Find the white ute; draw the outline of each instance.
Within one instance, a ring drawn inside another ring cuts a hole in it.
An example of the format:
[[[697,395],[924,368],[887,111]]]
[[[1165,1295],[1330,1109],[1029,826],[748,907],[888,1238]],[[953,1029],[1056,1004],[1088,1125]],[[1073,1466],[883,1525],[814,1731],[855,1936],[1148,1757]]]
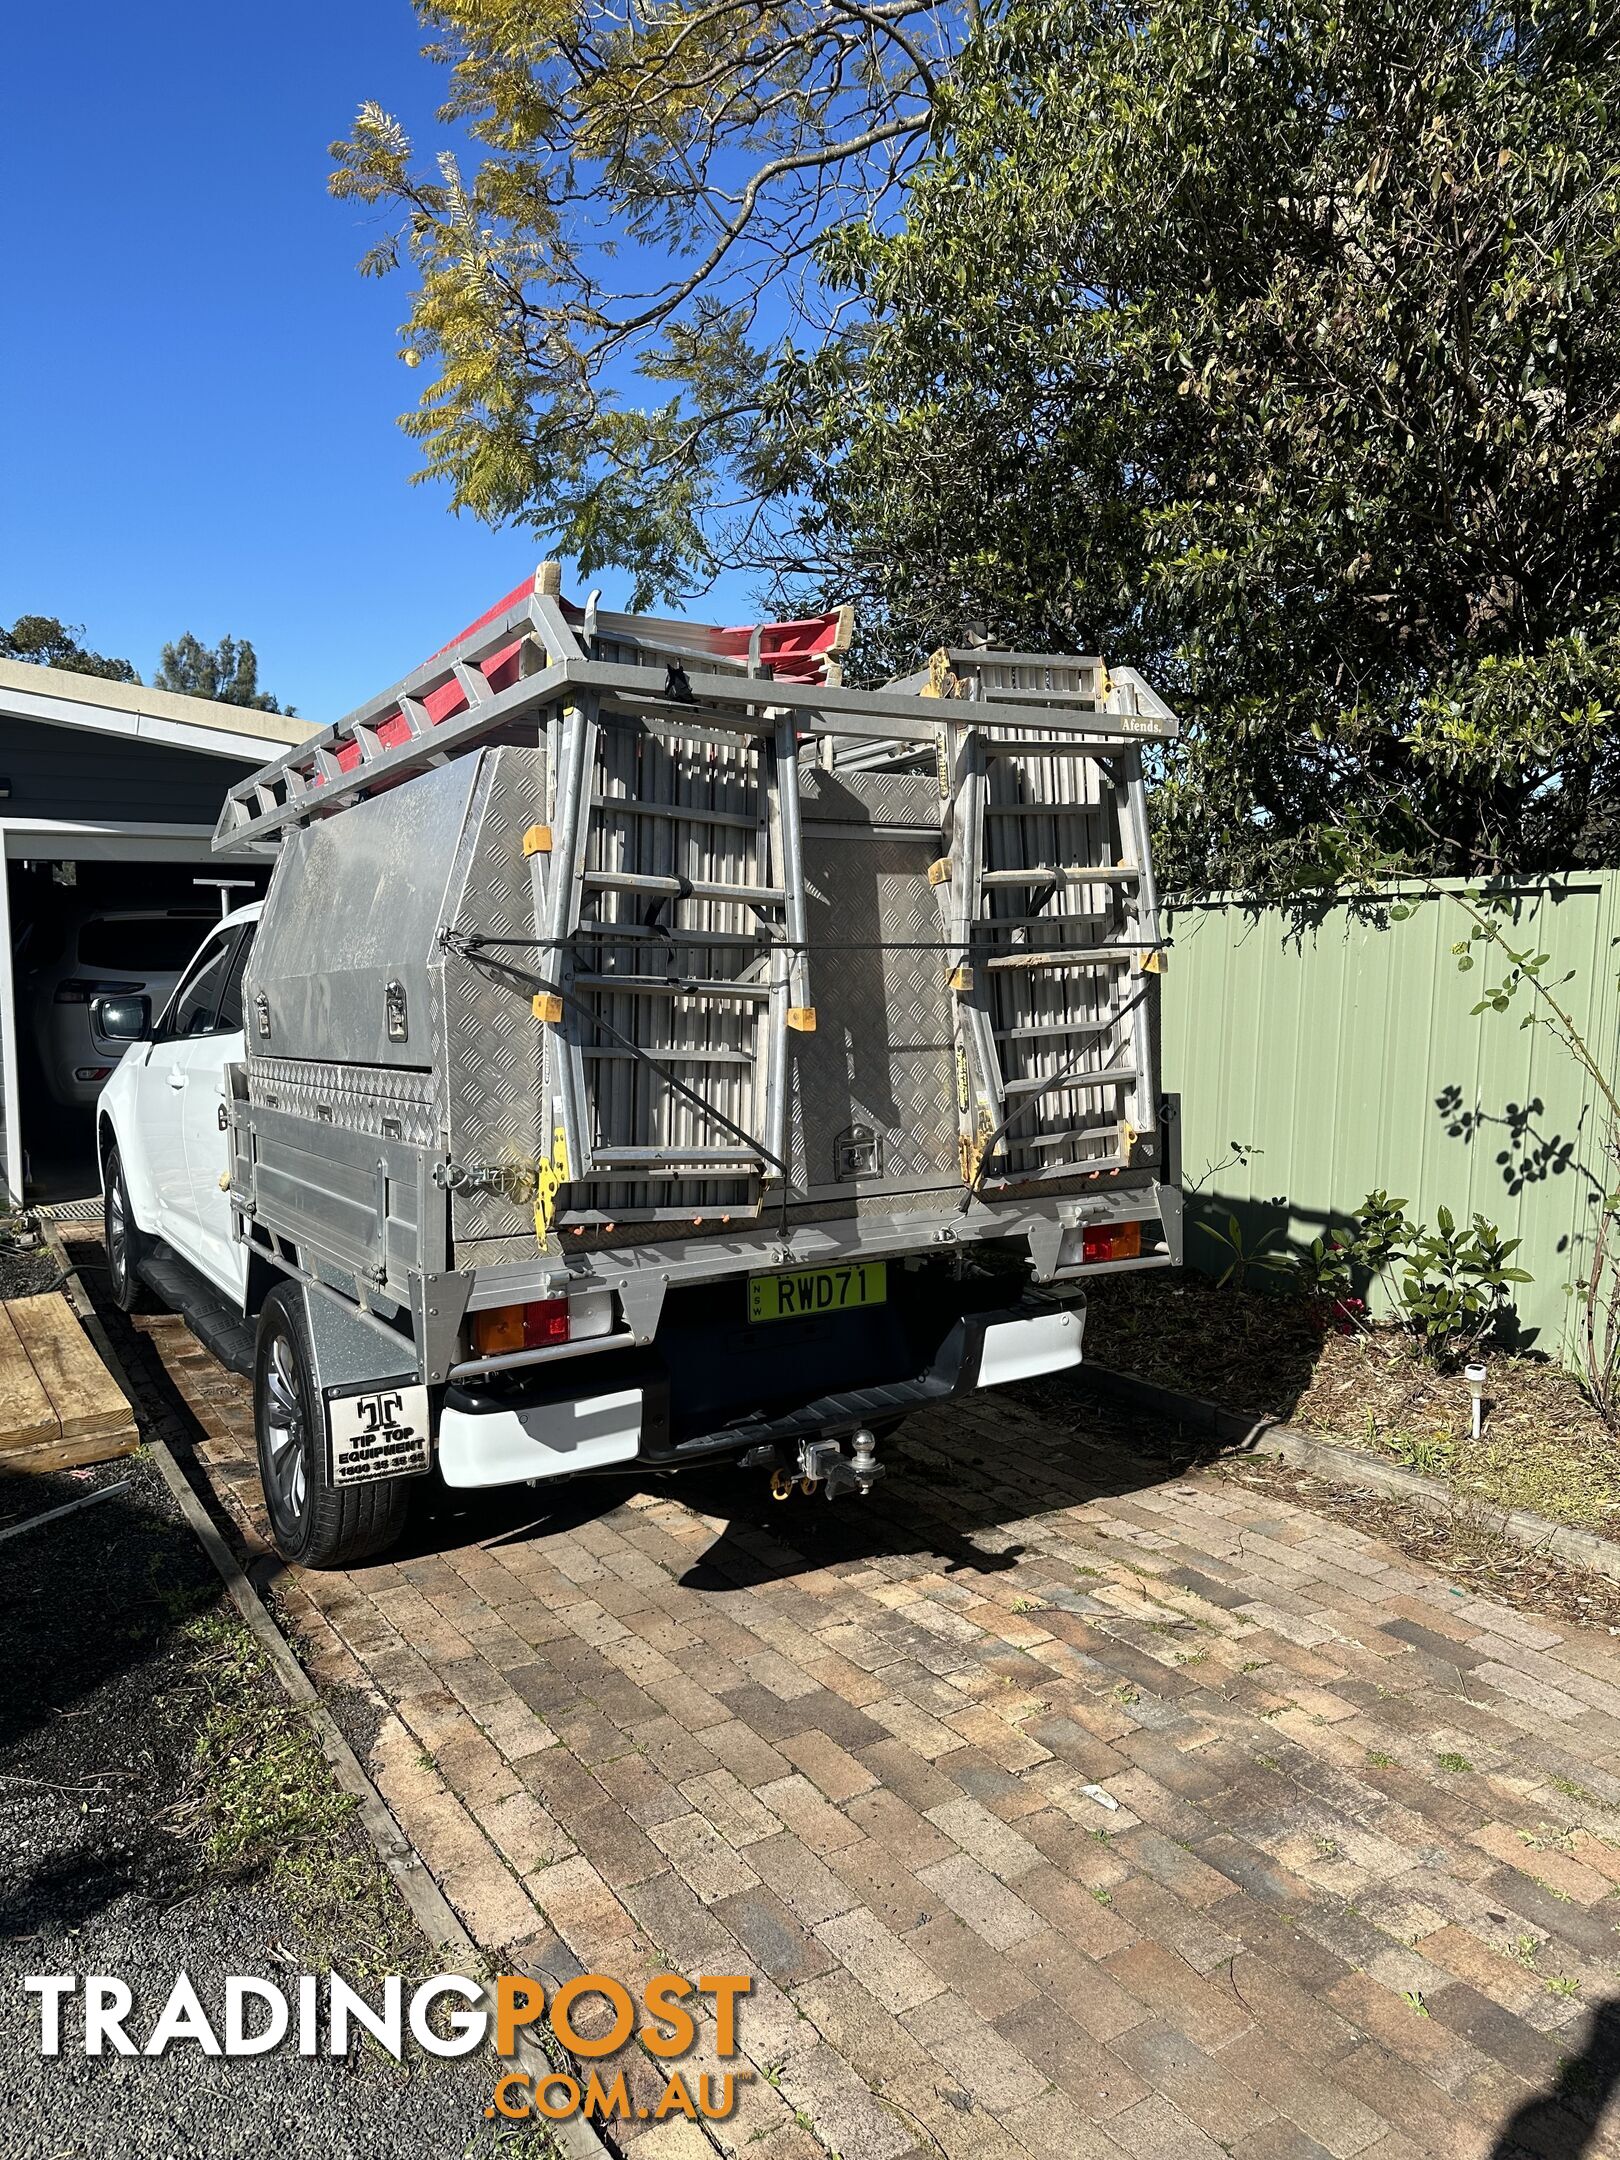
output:
[[[883,1439],[909,1414],[959,1393],[1078,1365],[1090,1278],[1179,1258],[1180,1196],[1157,1084],[1158,911],[1148,841],[1141,744],[1174,737],[1176,719],[1141,679],[1093,658],[954,649],[876,692],[841,684],[849,612],[734,630],[571,606],[549,565],[413,674],[229,791],[215,844],[276,851],[267,897],[213,927],[161,1014],[139,997],[97,1000],[98,1035],[130,1044],[98,1107],[108,1266],[120,1306],[155,1288],[223,1359],[252,1375],[259,1468],[276,1547],[296,1564],[339,1567],[389,1546],[417,1478],[470,1488],[720,1462],[833,1496],[871,1489]]]

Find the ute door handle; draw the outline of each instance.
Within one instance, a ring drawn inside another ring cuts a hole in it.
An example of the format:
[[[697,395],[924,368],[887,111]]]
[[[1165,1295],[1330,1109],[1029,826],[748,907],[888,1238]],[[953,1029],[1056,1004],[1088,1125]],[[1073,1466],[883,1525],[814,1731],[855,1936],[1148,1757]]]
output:
[[[183,1090],[187,1083],[186,1076],[183,1072],[171,1069],[167,1076],[167,1085],[174,1090]]]

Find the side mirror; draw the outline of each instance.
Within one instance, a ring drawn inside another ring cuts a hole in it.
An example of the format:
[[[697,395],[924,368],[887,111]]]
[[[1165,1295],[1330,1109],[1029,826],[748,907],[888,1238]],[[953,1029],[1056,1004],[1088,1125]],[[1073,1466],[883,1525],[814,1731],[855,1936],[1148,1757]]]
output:
[[[101,997],[92,1001],[91,1017],[93,1029],[107,1040],[132,1043],[145,1040],[150,1036],[152,1023],[151,1000],[147,995],[119,997]]]

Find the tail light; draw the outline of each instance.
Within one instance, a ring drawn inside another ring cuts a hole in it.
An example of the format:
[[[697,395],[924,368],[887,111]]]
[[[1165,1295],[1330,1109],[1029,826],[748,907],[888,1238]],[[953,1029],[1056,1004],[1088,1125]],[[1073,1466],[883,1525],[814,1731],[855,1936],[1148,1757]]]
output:
[[[471,1322],[476,1355],[484,1357],[565,1343],[570,1339],[569,1301],[565,1296],[551,1299],[499,1307],[475,1313]]]
[[[1140,1257],[1143,1225],[1139,1220],[1113,1223],[1089,1224],[1084,1227],[1082,1255],[1083,1264],[1092,1265]]]

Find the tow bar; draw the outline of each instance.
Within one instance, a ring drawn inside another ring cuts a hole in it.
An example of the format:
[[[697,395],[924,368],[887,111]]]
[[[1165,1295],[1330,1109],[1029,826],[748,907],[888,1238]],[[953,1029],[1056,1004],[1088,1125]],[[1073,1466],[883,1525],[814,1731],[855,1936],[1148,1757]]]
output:
[[[850,1437],[850,1455],[844,1455],[842,1442],[834,1438],[805,1439],[800,1445],[797,1474],[783,1467],[776,1468],[771,1477],[771,1497],[784,1502],[796,1488],[808,1496],[821,1486],[829,1501],[849,1492],[868,1493],[873,1483],[884,1474],[884,1467],[876,1460],[876,1437],[869,1429],[860,1428]]]

